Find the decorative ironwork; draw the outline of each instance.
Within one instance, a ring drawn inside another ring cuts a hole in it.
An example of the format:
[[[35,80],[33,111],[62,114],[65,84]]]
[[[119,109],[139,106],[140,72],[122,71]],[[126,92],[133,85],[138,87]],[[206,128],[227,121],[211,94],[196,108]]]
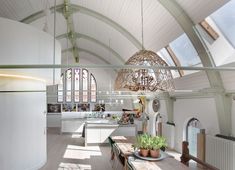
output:
[[[119,72],[115,82],[115,89],[117,90],[124,89],[128,89],[132,91],[136,91],[140,90],[145,91],[170,91],[174,89],[173,80],[173,78],[170,70],[164,69],[157,69],[159,68],[154,69],[150,68],[152,69],[121,69]],[[145,50],[141,50],[128,59],[128,61],[124,64],[128,65],[149,66],[168,66],[168,64],[155,53],[153,51]]]

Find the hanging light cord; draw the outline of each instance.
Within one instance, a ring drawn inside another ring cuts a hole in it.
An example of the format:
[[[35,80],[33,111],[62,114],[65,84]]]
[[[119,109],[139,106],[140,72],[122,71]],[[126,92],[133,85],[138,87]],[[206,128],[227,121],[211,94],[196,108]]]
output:
[[[142,46],[142,50],[144,50],[144,41],[143,28],[143,0],[141,0],[141,34]]]

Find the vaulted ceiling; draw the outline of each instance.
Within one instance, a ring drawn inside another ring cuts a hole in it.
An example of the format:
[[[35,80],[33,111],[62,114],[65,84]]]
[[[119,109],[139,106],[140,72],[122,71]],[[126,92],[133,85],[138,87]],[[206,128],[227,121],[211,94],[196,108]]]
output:
[[[29,24],[39,29],[45,29],[45,23],[47,23],[47,32],[52,35],[55,33],[56,38],[60,41],[62,48],[62,63],[73,63],[80,58],[86,59],[92,61],[94,57],[104,64],[123,64],[127,59],[141,48],[141,0],[56,0],[58,1],[50,0],[0,0],[0,16]],[[157,0],[144,0],[143,6],[144,28],[144,44],[145,48],[156,52],[167,45],[184,32],[174,18]],[[190,17],[195,24],[201,21],[229,0],[176,0]],[[54,8],[56,4],[56,16],[54,17]],[[56,26],[54,31],[54,18]]]

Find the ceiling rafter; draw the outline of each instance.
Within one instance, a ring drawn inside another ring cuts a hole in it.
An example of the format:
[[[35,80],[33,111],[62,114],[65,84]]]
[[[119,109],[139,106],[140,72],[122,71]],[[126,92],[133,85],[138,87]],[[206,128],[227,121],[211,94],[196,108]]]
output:
[[[73,13],[78,12],[88,15],[97,19],[109,25],[115,29],[119,32],[125,37],[138,49],[142,49],[141,43],[128,31],[123,27],[111,19],[97,12],[92,10],[78,5],[72,4],[70,4],[70,9],[71,7]],[[37,12],[21,20],[21,22],[29,24],[32,22],[45,16],[45,12],[43,10],[38,12]],[[56,10],[57,11],[63,13],[63,11],[64,5],[62,4],[55,6]],[[50,10],[53,14],[54,7],[51,7]]]
[[[76,33],[74,33],[75,37],[75,38],[79,39],[80,38],[85,39],[89,41],[91,41],[101,46],[109,51],[115,56],[118,58],[121,63],[125,63],[124,59],[121,57],[119,53],[118,53],[110,47],[105,44],[102,42],[94,38],[84,34],[74,32]],[[55,38],[58,39],[68,38],[68,35],[67,34],[63,34],[58,36]]]
[[[79,53],[82,52],[84,52],[94,56],[101,60],[107,64],[111,64],[111,63],[99,55],[89,50],[82,48],[78,48]],[[66,49],[62,50],[62,53],[70,52],[74,49],[71,48]]]
[[[72,14],[73,13],[71,8],[70,5],[69,0],[64,0],[64,7],[62,8],[63,10],[63,16],[65,17],[67,25],[67,32],[68,32],[67,36],[70,41],[72,45],[72,50],[75,61],[77,64],[79,61],[79,57],[78,50],[77,46],[75,33],[74,29],[74,25],[73,21]]]

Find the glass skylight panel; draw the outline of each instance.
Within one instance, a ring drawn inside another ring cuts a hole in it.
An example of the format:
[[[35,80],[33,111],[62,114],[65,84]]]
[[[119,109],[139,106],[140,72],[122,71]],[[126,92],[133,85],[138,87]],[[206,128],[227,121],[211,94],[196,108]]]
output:
[[[234,48],[235,48],[235,0],[232,0],[218,10],[211,15],[211,17],[219,28],[224,35]]]
[[[170,66],[175,66],[175,65],[169,54],[165,48],[162,48],[161,50],[156,53]],[[171,70],[171,72],[174,78],[179,77],[180,77],[178,70]]]
[[[196,51],[191,42],[185,33],[179,37],[175,40],[169,44],[169,45],[179,60],[181,64],[181,66],[196,66],[200,64],[201,62],[199,57]]]

